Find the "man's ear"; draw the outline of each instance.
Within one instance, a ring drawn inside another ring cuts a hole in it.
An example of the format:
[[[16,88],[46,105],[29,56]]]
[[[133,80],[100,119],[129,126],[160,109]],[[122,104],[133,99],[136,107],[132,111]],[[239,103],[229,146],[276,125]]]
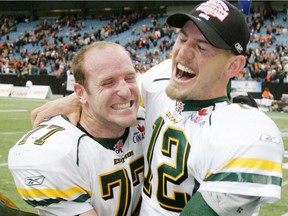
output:
[[[75,83],[74,86],[74,91],[77,96],[82,104],[84,101],[86,101],[85,93],[86,93],[85,89],[84,88],[81,84],[77,83]]]
[[[242,71],[246,63],[246,59],[245,56],[241,55],[234,55],[236,56],[232,56],[228,61],[226,67],[226,73],[225,73],[228,78],[231,78],[235,76],[240,72]]]

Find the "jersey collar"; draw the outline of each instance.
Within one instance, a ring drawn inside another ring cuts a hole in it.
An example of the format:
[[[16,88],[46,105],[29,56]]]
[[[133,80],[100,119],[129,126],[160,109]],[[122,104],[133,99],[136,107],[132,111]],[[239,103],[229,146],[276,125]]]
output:
[[[225,101],[229,101],[228,97],[226,96],[216,98],[207,100],[185,100],[181,102],[184,104],[184,108],[183,108],[182,112],[189,111],[197,111],[202,109],[203,108],[211,106],[216,104],[217,103],[223,102]]]
[[[117,138],[106,138],[94,137],[90,134],[83,128],[81,124],[78,123],[77,125],[78,129],[82,130],[84,132],[90,137],[107,149],[114,150],[115,150],[115,145],[120,141],[124,142],[122,143],[124,144],[128,136],[129,132],[129,127],[125,129],[125,131],[123,135],[121,137]]]

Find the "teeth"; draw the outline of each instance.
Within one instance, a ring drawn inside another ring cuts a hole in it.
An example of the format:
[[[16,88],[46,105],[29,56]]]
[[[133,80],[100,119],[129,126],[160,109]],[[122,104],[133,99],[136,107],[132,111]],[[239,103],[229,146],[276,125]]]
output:
[[[125,109],[130,107],[130,102],[122,104],[116,104],[111,107],[116,110],[120,110]]]
[[[177,67],[178,69],[185,72],[192,74],[195,74],[192,70],[184,66],[179,63],[178,62]]]

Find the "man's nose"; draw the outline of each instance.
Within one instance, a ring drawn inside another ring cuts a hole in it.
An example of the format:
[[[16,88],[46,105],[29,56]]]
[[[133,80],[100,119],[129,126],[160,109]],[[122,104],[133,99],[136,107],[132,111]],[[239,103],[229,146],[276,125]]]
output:
[[[126,98],[131,96],[131,91],[129,86],[125,81],[121,81],[120,83],[119,81],[119,84],[117,88],[117,94],[121,97]]]
[[[182,58],[189,58],[189,59],[194,57],[195,55],[195,44],[187,42],[185,44],[184,43],[180,49],[179,54],[180,55],[184,57]]]

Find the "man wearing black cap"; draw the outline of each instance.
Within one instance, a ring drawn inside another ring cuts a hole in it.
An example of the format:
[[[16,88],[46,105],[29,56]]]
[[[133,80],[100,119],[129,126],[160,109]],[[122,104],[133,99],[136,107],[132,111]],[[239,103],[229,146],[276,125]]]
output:
[[[281,134],[274,122],[258,109],[247,105],[239,104],[233,104],[229,101],[226,91],[228,81],[243,69],[246,60],[244,55],[249,37],[249,30],[245,21],[245,16],[235,7],[226,1],[216,0],[211,0],[196,6],[190,14],[180,13],[169,16],[166,22],[173,27],[179,28],[179,34],[172,51],[172,60],[167,60],[152,68],[141,77],[139,84],[142,97],[146,110],[146,145],[144,145],[145,167],[141,209],[140,216],[155,215],[202,215],[251,215],[259,210],[260,203],[274,201],[280,198],[281,192],[282,170],[282,162],[284,150]],[[44,118],[52,114],[46,106],[34,111],[34,119]],[[65,103],[60,110],[62,114],[69,114]]]
[[[281,135],[275,124],[264,114],[256,108],[247,105],[230,103],[226,91],[228,81],[243,69],[246,60],[244,55],[249,38],[249,29],[246,23],[244,15],[235,7],[226,1],[215,0],[205,2],[195,7],[190,14],[177,13],[168,17],[167,22],[170,26],[179,28],[179,34],[172,51],[172,60],[164,61],[144,74],[140,83],[140,89],[146,109],[146,138],[151,138],[148,145],[143,148],[146,153],[141,212],[140,216],[153,215],[244,215],[251,215],[259,210],[261,202],[271,202],[280,198],[282,174],[281,164],[284,150]],[[169,84],[164,84],[164,77],[170,77]]]

